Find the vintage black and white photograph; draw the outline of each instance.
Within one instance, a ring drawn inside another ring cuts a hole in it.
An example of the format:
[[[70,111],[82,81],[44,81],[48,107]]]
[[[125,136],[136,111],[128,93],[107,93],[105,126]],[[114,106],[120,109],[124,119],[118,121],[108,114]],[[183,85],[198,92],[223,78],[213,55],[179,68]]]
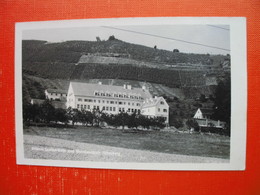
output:
[[[146,18],[130,19],[87,20],[19,23],[16,27],[16,125],[17,163],[22,164],[56,166],[96,168],[133,169],[197,170],[245,169],[246,87],[245,21],[242,19],[220,18],[187,18]]]

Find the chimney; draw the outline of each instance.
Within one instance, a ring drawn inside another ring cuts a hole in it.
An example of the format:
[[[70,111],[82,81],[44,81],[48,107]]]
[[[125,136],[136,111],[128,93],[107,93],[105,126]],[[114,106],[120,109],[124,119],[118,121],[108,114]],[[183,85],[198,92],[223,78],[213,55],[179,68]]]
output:
[[[97,83],[100,85],[102,85],[102,82],[100,81]]]
[[[132,86],[131,85],[127,85],[127,89],[131,90],[132,88]]]
[[[125,83],[123,86],[124,89],[127,89],[127,85]]]
[[[146,86],[144,84],[142,87],[143,90],[146,90]]]

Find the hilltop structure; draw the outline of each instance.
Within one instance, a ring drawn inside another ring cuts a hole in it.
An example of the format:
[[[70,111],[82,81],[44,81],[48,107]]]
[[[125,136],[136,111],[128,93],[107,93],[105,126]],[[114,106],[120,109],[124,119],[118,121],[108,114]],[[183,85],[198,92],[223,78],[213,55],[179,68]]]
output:
[[[104,85],[100,82],[97,84],[77,82],[70,82],[67,98],[67,108],[69,107],[77,109],[83,109],[91,111],[96,109],[105,112],[109,114],[117,114],[121,112],[125,112],[130,114],[135,113],[140,113],[146,116],[151,117],[165,117],[165,123],[168,124],[169,120],[169,107],[167,103],[163,97],[157,97],[153,98],[149,91],[148,91],[144,85],[142,88],[135,88],[130,85],[119,86],[111,85]]]

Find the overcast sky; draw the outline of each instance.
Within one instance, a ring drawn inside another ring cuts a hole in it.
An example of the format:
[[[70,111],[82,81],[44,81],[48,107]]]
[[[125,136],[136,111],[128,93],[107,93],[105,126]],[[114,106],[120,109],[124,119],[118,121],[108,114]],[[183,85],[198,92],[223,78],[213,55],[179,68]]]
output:
[[[122,26],[100,27],[70,28],[27,30],[23,31],[23,40],[45,40],[49,42],[58,42],[70,40],[83,40],[96,41],[97,35],[102,40],[107,40],[109,36],[114,35],[116,38],[126,42],[138,44],[153,47],[156,45],[158,49],[163,49],[172,51],[174,49],[179,49],[180,52],[191,53],[199,53],[222,54],[226,55],[229,51],[230,47],[230,37],[229,26],[225,25],[213,25],[215,26],[207,25],[153,25],[147,26],[141,25],[143,26]],[[221,48],[223,49],[210,48],[215,47]],[[211,47],[201,46],[206,45]]]

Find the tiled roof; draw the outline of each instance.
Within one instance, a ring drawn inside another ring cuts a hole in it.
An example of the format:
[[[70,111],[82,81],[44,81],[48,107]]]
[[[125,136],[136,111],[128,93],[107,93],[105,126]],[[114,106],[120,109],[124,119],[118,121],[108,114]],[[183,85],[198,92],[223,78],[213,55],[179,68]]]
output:
[[[135,95],[140,96],[145,99],[151,97],[151,95],[148,90],[144,90],[141,88],[136,88],[126,89],[122,86],[108,85],[98,84],[88,83],[76,82],[72,82],[70,83],[73,89],[74,94],[78,96],[94,96],[94,93],[97,92],[102,92],[107,93],[105,92],[111,93],[115,93],[120,94],[118,93],[129,95]]]
[[[207,108],[200,108],[201,111],[203,115],[212,115],[214,113],[213,109]]]
[[[156,97],[154,98],[150,98],[145,100],[142,106],[142,108],[150,107],[155,106],[160,102],[158,101],[164,101],[163,97]]]
[[[67,90],[59,89],[55,89],[50,88],[46,89],[48,93],[56,93],[67,94]]]

